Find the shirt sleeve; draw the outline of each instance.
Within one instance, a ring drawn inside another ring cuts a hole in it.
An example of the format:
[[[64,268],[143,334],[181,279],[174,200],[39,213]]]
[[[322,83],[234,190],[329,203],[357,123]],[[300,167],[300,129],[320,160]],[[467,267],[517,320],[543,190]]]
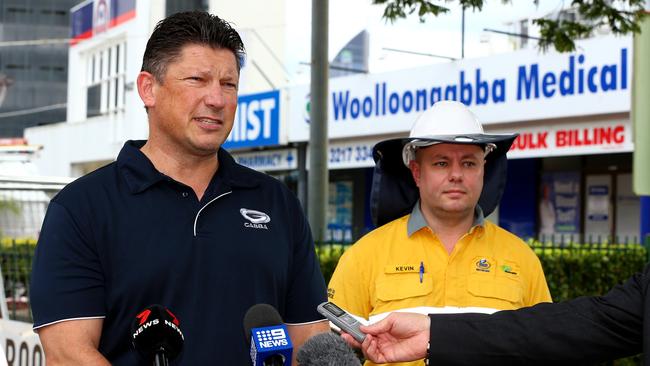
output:
[[[500,311],[491,315],[475,314],[431,315],[429,364],[460,365],[549,365],[594,364],[643,352],[643,330],[650,266],[646,266],[644,273],[638,273],[621,285],[617,285],[604,296],[592,297],[582,297],[563,302],[551,304],[545,303],[512,311]]]
[[[348,312],[354,315],[367,319],[371,311],[369,289],[373,285],[363,278],[363,271],[358,262],[357,257],[358,253],[354,245],[342,255],[333,274],[328,287],[328,294],[329,300]]]
[[[323,320],[325,318],[315,310],[318,305],[326,300],[326,290],[325,283],[315,251],[314,242],[312,238],[311,231],[306,218],[296,199],[293,199],[291,203],[293,215],[295,219],[293,230],[294,246],[289,292],[286,301],[285,313],[282,320],[289,324],[297,324]]]
[[[32,269],[32,275],[30,291],[30,299],[34,320],[34,329],[64,320],[105,317],[104,301],[105,297],[104,279],[97,253],[91,242],[89,232],[90,222],[81,222],[72,216],[69,210],[59,203],[53,200],[48,207],[36,249]]]

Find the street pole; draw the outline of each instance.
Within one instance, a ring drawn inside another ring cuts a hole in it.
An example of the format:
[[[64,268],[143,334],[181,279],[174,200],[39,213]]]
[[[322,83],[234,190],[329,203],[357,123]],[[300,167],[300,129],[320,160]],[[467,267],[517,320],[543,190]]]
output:
[[[650,59],[650,0],[646,0],[645,10],[646,14],[640,25],[641,33],[634,35],[633,48],[633,70],[632,106],[631,115],[633,124],[634,136],[633,177],[633,188],[635,193],[640,196],[640,234],[642,243],[650,233],[650,163],[650,117],[650,85],[650,67],[648,63]]]
[[[329,73],[328,46],[328,0],[312,0],[311,64],[310,105],[310,129],[309,152],[308,201],[307,208],[309,220],[314,238],[317,243],[321,243],[325,239],[326,215],[328,204],[328,168],[327,164],[328,138],[328,118],[327,101]]]

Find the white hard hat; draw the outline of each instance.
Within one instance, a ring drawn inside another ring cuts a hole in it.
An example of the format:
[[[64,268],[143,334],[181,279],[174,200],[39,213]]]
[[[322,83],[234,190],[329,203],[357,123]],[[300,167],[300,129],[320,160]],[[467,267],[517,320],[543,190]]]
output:
[[[501,135],[486,135],[481,124],[478,119],[464,104],[454,101],[440,101],[424,112],[416,120],[409,134],[410,141],[404,144],[402,152],[402,160],[407,167],[409,162],[415,159],[415,153],[418,148],[440,143],[472,144],[481,145],[484,149],[486,155],[497,148],[496,144],[492,142],[493,138]]]

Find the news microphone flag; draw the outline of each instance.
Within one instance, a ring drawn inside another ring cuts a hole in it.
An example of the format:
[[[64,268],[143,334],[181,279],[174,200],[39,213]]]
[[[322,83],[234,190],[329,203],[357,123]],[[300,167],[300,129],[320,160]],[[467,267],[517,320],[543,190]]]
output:
[[[251,329],[251,359],[255,361],[255,366],[265,366],[269,363],[264,361],[276,355],[281,355],[283,365],[290,365],[292,357],[293,347],[285,324],[266,327],[256,328]]]
[[[293,346],[281,316],[275,308],[268,304],[255,304],[246,312],[243,322],[246,342],[250,348],[251,361],[253,366],[290,366],[292,360]]]
[[[181,352],[183,347],[184,339],[183,333],[180,329],[180,323],[177,317],[168,309],[160,305],[156,304],[148,307],[136,315],[131,327],[132,341],[133,347],[150,363],[166,365],[171,360],[175,359]]]

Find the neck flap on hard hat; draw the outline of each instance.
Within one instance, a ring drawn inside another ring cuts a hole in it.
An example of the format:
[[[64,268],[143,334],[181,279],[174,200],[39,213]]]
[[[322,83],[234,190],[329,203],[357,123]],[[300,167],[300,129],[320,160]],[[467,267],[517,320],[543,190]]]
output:
[[[404,144],[412,140],[410,137],[403,139],[393,139],[380,142],[373,149],[373,156],[375,163],[370,199],[370,206],[373,223],[378,227],[398,218],[410,213],[419,198],[419,191],[408,168],[403,164],[401,152]],[[486,156],[483,189],[478,203],[486,217],[493,212],[501,199],[505,186],[507,175],[507,159],[506,154],[517,135],[502,136],[494,141],[498,148]]]

